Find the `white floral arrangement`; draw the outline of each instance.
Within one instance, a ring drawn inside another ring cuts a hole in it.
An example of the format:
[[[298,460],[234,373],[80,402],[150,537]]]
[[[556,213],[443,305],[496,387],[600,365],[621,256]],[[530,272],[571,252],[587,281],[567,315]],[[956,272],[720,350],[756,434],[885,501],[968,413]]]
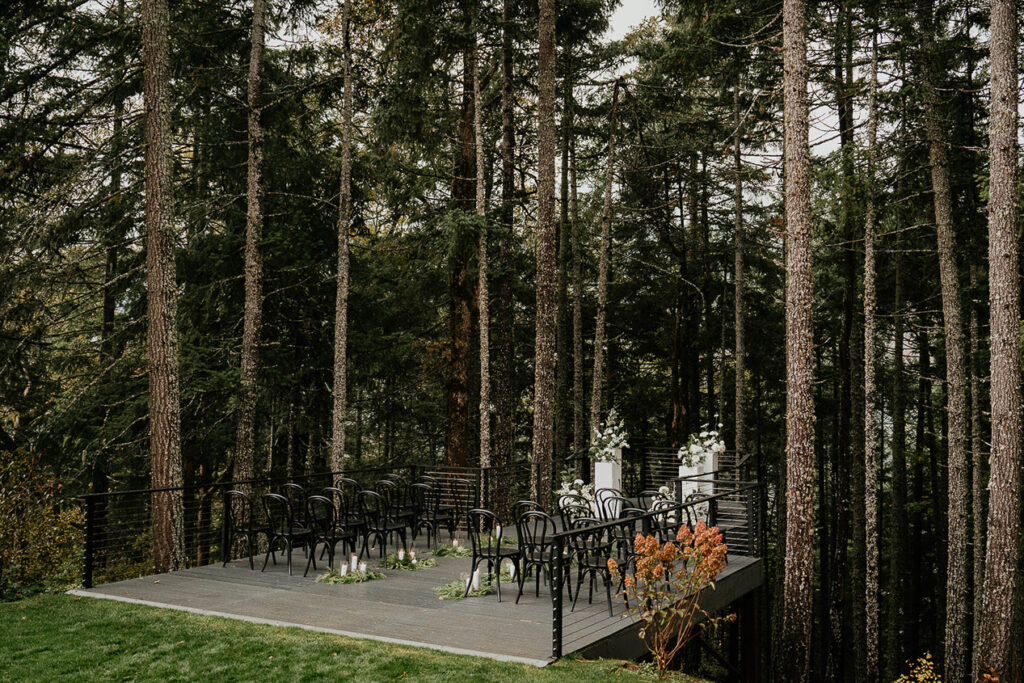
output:
[[[595,501],[594,489],[592,484],[584,484],[583,479],[576,479],[573,481],[563,481],[560,488],[556,493],[556,500],[560,501],[562,497],[570,495],[582,497],[588,504],[593,504]]]
[[[609,413],[603,430],[595,429],[594,439],[589,451],[589,457],[596,462],[620,462],[621,454],[621,449],[629,446],[627,441],[628,435],[623,421],[613,408]]]
[[[675,501],[675,494],[674,490],[670,487],[666,485],[661,485],[658,489],[659,494],[663,497],[664,500]]]
[[[724,441],[720,438],[718,430],[709,430],[708,425],[704,425],[699,433],[690,436],[688,442],[679,449],[677,456],[680,460],[682,465],[688,467],[693,467],[709,458],[726,450]],[[718,428],[723,427],[719,423]]]

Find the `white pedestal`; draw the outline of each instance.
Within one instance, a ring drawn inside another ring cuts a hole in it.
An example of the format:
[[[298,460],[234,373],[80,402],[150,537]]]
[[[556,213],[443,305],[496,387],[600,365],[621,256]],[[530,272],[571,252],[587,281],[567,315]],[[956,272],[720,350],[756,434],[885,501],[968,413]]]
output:
[[[621,450],[619,449],[617,461],[594,462],[594,490],[596,499],[595,506],[600,506],[600,497],[598,493],[601,489],[608,488],[621,491],[622,483]],[[600,509],[595,509],[595,515],[600,513]]]

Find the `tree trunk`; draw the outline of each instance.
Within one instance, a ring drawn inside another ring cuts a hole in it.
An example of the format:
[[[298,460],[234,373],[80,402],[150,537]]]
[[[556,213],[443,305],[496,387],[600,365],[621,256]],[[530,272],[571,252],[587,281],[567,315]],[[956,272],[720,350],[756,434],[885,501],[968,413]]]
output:
[[[803,0],[783,0],[784,110],[785,126],[784,147],[786,219],[786,311],[787,383],[786,414],[787,510],[782,641],[782,655],[788,681],[806,681],[808,676],[813,588],[814,444],[812,291],[810,213],[810,181],[805,7]]]
[[[973,565],[973,635],[972,650],[976,653],[972,660],[972,681],[979,677],[978,646],[980,632],[981,616],[983,612],[984,558],[985,521],[984,512],[985,488],[983,484],[984,470],[984,457],[982,441],[981,406],[981,370],[979,362],[980,336],[980,324],[977,298],[978,286],[977,264],[970,264],[970,306],[969,339],[970,395],[972,473]]]
[[[876,99],[877,95],[877,38],[872,34],[871,73],[868,110],[867,181],[864,238],[865,249],[864,264],[864,440],[865,537],[870,540],[865,545],[865,663],[865,677],[867,681],[877,681],[879,677],[879,628],[878,544],[873,540],[879,537],[878,512],[878,487],[875,416],[875,308],[876,304],[875,227],[876,214],[874,176],[876,155],[877,125]],[[895,546],[891,551],[899,552]]]
[[[241,390],[237,431],[234,475],[239,481],[253,478],[255,453],[255,419],[257,395],[257,378],[262,310],[262,260],[260,248],[263,229],[263,144],[264,136],[261,120],[260,96],[262,81],[265,23],[267,11],[266,0],[254,0],[251,34],[251,46],[247,92],[248,119],[247,202],[244,283],[245,294],[241,359]]]
[[[498,249],[498,263],[500,275],[497,281],[494,338],[495,360],[493,374],[495,389],[495,414],[492,465],[499,466],[510,464],[512,458],[514,398],[512,388],[514,325],[513,296],[511,274],[513,270],[514,209],[515,191],[514,166],[515,140],[514,129],[513,50],[510,22],[510,8],[505,0],[502,11],[502,81],[501,104],[502,117],[501,168],[501,185],[502,191],[500,212],[501,240]]]
[[[555,351],[555,246],[554,241],[555,219],[554,212],[555,190],[555,93],[554,60],[555,0],[539,0],[538,115],[538,183],[538,221],[536,239],[537,282],[536,287],[535,381],[534,398],[532,491],[537,502],[546,507],[550,499],[551,489],[551,464],[553,440],[553,407]]]
[[[734,110],[735,132],[733,149],[734,173],[734,337],[735,372],[734,384],[735,400],[734,446],[741,458],[745,450],[745,348],[744,325],[743,199],[740,108],[739,95],[739,82],[734,93]],[[677,305],[676,336],[679,328],[679,309]],[[675,347],[679,346],[677,341]]]
[[[168,36],[169,13],[166,0],[142,0],[142,19],[145,158],[145,211],[147,235],[147,307],[151,485],[155,490],[182,486],[176,309],[176,287],[173,219],[171,134],[170,130]],[[184,567],[183,498],[180,489],[152,494],[153,557],[155,572],[175,571]]]
[[[1015,3],[1010,0],[992,0],[990,50],[991,62],[990,165],[989,202],[989,262],[990,344],[992,452],[990,458],[988,537],[985,562],[984,602],[977,656],[983,674],[992,668],[1004,680],[1011,680],[1011,642],[1019,555],[1021,503],[1021,391],[1019,337],[1020,295],[1016,217],[1017,213],[1017,55],[1018,43]]]
[[[332,422],[331,459],[331,471],[340,472],[344,469],[347,390],[347,305],[349,286],[349,230],[351,219],[351,158],[352,136],[352,70],[350,29],[351,17],[351,0],[344,0],[342,26],[344,55],[342,113],[342,153],[339,195],[339,215],[337,233],[337,271],[335,317]]]
[[[490,443],[490,388],[489,313],[488,264],[488,232],[486,219],[484,163],[484,144],[481,118],[479,73],[474,72],[473,84],[474,108],[474,128],[476,163],[475,208],[479,221],[478,272],[478,289],[480,352],[480,391],[479,410],[480,432],[480,451],[479,462],[481,468],[491,466]],[[474,33],[474,65],[478,62],[477,41]]]
[[[585,410],[585,381],[583,335],[583,312],[582,254],[583,246],[581,242],[577,192],[578,188],[575,149],[575,135],[570,135],[569,147],[570,155],[570,214],[572,249],[573,288],[573,451],[577,452],[584,448],[589,442]],[[573,95],[570,91],[570,115],[574,114],[574,102]]]
[[[923,44],[925,68],[924,104],[938,245],[944,328],[946,343],[946,364],[948,433],[948,511],[945,636],[945,678],[951,681],[962,681],[967,673],[967,529],[968,495],[969,487],[966,448],[966,383],[960,289],[956,260],[956,249],[944,124],[939,117],[934,68],[932,10],[929,0],[922,3]]]
[[[472,314],[476,287],[471,283],[469,269],[474,250],[461,221],[456,228],[456,234],[450,256],[450,315],[449,319],[450,347],[449,371],[446,386],[448,428],[446,442],[446,458],[449,465],[466,466],[469,462],[470,419],[469,396],[469,384],[472,330]],[[474,91],[475,71],[472,45],[468,44],[463,52],[463,89],[452,188],[453,209],[467,214],[475,211],[476,154],[474,136]],[[462,2],[465,33],[470,32],[472,11],[471,3]]]
[[[613,90],[612,106],[610,120],[607,166],[605,179],[599,263],[597,300],[590,417],[591,443],[601,426],[602,393],[607,299],[612,213],[612,194],[615,158],[615,144],[616,120],[620,82],[616,80]]]
[[[560,210],[557,267],[556,336],[556,377],[555,454],[558,461],[569,456],[570,433],[573,416],[573,407],[569,400],[570,374],[572,367],[570,357],[570,316],[568,295],[570,259],[569,182],[569,140],[572,135],[572,128],[570,99],[573,85],[571,73],[564,78],[560,181]]]

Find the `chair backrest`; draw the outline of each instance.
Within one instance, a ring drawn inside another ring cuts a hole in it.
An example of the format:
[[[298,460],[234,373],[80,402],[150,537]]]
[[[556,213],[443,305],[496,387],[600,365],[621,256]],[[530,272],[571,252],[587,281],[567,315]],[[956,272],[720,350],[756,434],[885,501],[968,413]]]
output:
[[[290,528],[293,524],[293,518],[291,505],[286,497],[280,494],[272,493],[268,493],[263,495],[263,504],[269,526],[274,531]]]
[[[287,498],[291,507],[293,518],[305,516],[305,502],[307,495],[305,488],[299,484],[293,483],[287,483],[281,486],[281,494]]]
[[[667,540],[674,540],[677,531],[679,527],[683,522],[676,503],[669,500],[658,500],[653,503],[652,507],[652,511],[658,513],[651,517],[651,522],[652,531],[659,539],[663,543]]]
[[[530,510],[522,513],[517,519],[516,525],[518,534],[519,547],[527,559],[547,559],[542,557],[551,544],[551,538],[557,531],[555,520],[545,512],[538,510]]]
[[[590,502],[582,495],[574,493],[567,493],[559,496],[557,503],[559,509],[572,505],[576,505],[586,507],[590,507]]]
[[[228,521],[231,529],[239,529],[251,526],[254,520],[254,512],[250,498],[246,493],[236,490],[231,490],[226,493],[226,499],[225,503],[227,507],[225,517]]]
[[[385,498],[388,504],[389,511],[393,511],[406,502],[404,492],[404,488],[400,483],[390,479],[382,479],[375,483],[374,489]]]
[[[580,519],[592,518],[594,513],[592,509],[588,506],[582,505],[566,505],[559,508],[559,513],[562,521],[563,529],[567,530],[571,528],[574,521]]]
[[[454,478],[450,480],[453,500],[453,505],[467,513],[472,509],[476,508],[478,499],[478,488],[476,482],[463,478]]]
[[[473,551],[475,555],[494,555],[500,547],[503,530],[497,517],[492,511],[479,508],[473,508],[467,512],[468,527]]]
[[[332,501],[335,508],[337,521],[342,522],[348,518],[350,514],[350,505],[349,500],[344,491],[337,487],[327,487],[323,489],[322,495]]]
[[[631,502],[626,497],[611,495],[606,495],[601,499],[600,510],[603,521],[611,521],[617,519],[621,513],[621,511],[630,506]]]
[[[334,487],[338,488],[347,493],[351,497],[357,495],[361,488],[357,481],[349,477],[340,476],[335,479]]]
[[[514,519],[518,520],[527,512],[541,510],[541,506],[537,502],[530,500],[520,500],[513,503],[512,510]]]
[[[336,518],[336,510],[334,502],[326,496],[315,495],[308,497],[306,503],[306,518],[311,529],[318,538],[326,538],[330,537],[335,526]]]
[[[621,489],[607,487],[598,489],[595,492],[595,499],[599,505],[603,502],[604,498],[609,496],[624,497],[623,493]]]
[[[437,497],[434,488],[428,484],[420,482],[412,484],[409,488],[409,493],[410,503],[416,513],[421,514],[433,515],[437,510]]]
[[[638,507],[642,508],[646,510],[650,510],[654,502],[658,500],[664,500],[665,496],[658,490],[648,489],[641,492],[638,497]]]
[[[362,515],[368,524],[377,527],[381,527],[386,523],[389,511],[387,499],[379,493],[375,491],[364,490],[359,493],[359,502]]]
[[[589,532],[585,531],[601,524],[600,520],[590,517],[583,517],[572,520],[569,529],[576,532],[570,535],[570,543],[580,564],[592,564],[595,558],[610,556],[611,541],[606,529],[597,528]]]

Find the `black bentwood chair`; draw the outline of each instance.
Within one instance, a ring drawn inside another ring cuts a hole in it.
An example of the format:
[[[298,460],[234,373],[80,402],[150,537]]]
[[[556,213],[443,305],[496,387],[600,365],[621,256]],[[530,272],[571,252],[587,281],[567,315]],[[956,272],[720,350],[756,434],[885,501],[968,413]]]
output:
[[[601,523],[594,518],[581,518],[573,521],[571,528],[574,533],[569,535],[578,569],[575,595],[573,599],[571,611],[574,611],[581,590],[584,577],[589,577],[588,603],[592,603],[595,579],[600,578],[605,585],[609,614],[613,615],[611,596],[611,579],[608,564],[613,543],[606,529],[594,528]]]
[[[494,573],[499,603],[501,600],[501,588],[500,577],[502,560],[509,560],[519,569],[520,548],[501,547],[503,530],[498,519],[494,513],[488,510],[476,508],[469,511],[467,519],[472,549],[472,556],[469,579],[464,596],[468,596],[472,583],[472,575],[482,561],[487,561],[488,573]]]
[[[390,515],[387,500],[379,493],[375,491],[361,491],[359,501],[366,524],[363,540],[363,550],[369,553],[368,540],[373,537],[374,542],[379,543],[379,552],[381,559],[385,557],[389,540],[393,536],[398,534],[403,548],[406,546],[406,527],[404,523],[395,520]]]
[[[226,493],[224,518],[227,530],[224,536],[227,542],[227,547],[223,549],[223,567],[231,558],[235,540],[240,537],[245,538],[250,569],[254,569],[254,562],[253,558],[257,538],[259,534],[269,535],[267,526],[256,522],[255,513],[251,500],[246,493],[236,490],[231,490]]]
[[[410,486],[410,495],[414,509],[416,510],[415,525],[413,529],[413,538],[414,542],[420,530],[425,530],[427,537],[427,548],[431,547],[432,539],[435,546],[438,542],[438,534],[441,528],[447,529],[450,539],[454,539],[455,521],[452,509],[442,507],[437,489],[427,483],[417,483]]]
[[[309,497],[306,502],[307,516],[310,527],[310,542],[311,550],[308,554],[307,564],[303,576],[308,575],[309,568],[317,569],[315,560],[317,544],[323,543],[328,557],[328,567],[333,569],[336,547],[339,542],[343,542],[343,553],[348,548],[352,535],[337,524],[337,513],[333,500],[324,496],[315,495]]]
[[[542,573],[550,580],[554,573],[554,558],[552,537],[557,531],[556,521],[549,515],[539,510],[525,511],[517,520],[517,527],[521,567],[518,577],[518,593],[516,599],[517,605],[523,592],[525,578],[532,569],[536,569],[535,597],[539,597],[540,582]],[[571,564],[565,556],[562,563],[562,569],[565,575],[565,584],[569,589],[569,595],[572,596],[571,581]]]
[[[275,565],[274,548],[276,543],[280,541],[284,544],[287,555],[287,562],[290,576],[292,572],[292,550],[296,543],[301,543],[304,548],[310,536],[309,528],[296,522],[293,516],[293,510],[286,497],[279,494],[268,493],[262,497],[268,523],[268,551],[261,571],[265,570],[268,560],[273,557]]]
[[[326,487],[321,495],[331,501],[335,510],[335,533],[337,540],[343,542],[345,548],[350,548],[353,553],[357,552],[357,540],[361,538],[362,520],[361,516],[352,514],[350,501],[343,491],[334,487]],[[325,556],[322,551],[321,559]]]

